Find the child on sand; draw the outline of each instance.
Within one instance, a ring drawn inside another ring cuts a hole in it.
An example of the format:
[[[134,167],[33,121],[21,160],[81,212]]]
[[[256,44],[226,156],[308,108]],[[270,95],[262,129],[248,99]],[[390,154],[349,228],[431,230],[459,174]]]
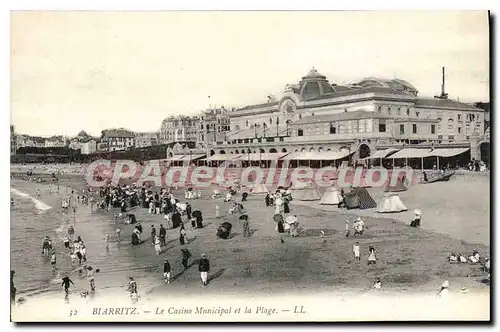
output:
[[[215,208],[216,210],[216,218],[219,218],[220,216],[220,208],[217,204]]]
[[[55,251],[52,251],[50,261],[52,266],[52,270],[55,271],[56,269],[56,255]]]
[[[355,242],[354,246],[353,244],[354,261],[356,262],[360,262],[360,247],[358,242]]]
[[[118,227],[116,229],[117,241],[120,242],[121,229]]]
[[[109,235],[107,234],[105,234],[104,238],[105,242],[105,246],[108,247],[109,241]]]

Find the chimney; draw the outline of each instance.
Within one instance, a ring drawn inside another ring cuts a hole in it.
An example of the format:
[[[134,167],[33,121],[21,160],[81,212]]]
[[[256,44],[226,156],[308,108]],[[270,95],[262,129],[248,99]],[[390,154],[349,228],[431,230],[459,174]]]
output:
[[[442,67],[442,83],[441,90],[442,88],[441,95],[443,97],[445,97],[446,93],[445,92],[445,67]]]

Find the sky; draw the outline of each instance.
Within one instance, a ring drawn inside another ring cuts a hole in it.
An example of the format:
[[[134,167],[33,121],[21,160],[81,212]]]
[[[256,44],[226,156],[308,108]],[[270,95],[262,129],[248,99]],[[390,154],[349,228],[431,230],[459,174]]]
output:
[[[279,96],[285,85],[297,83],[313,66],[333,83],[353,83],[365,77],[402,78],[416,86],[420,96],[431,97],[440,93],[441,67],[446,66],[446,89],[451,98],[466,102],[489,101],[489,26],[487,12],[462,11],[408,12],[327,12],[165,12],[19,11],[11,13],[11,122],[19,133],[44,136],[59,134],[75,135],[81,130],[98,137],[102,129],[122,127],[137,131],[158,131],[162,120],[171,115],[195,115],[211,106],[237,107],[266,101],[269,94]]]

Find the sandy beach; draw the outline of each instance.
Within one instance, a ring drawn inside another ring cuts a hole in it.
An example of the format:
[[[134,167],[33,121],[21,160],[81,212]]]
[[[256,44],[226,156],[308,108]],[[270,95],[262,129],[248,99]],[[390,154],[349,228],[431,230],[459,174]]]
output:
[[[209,287],[201,288],[197,264],[182,272],[178,230],[168,230],[167,245],[162,256],[156,256],[150,239],[138,247],[130,246],[130,236],[134,226],[122,225],[122,244],[112,241],[107,252],[103,239],[104,234],[114,234],[113,214],[118,212],[115,208],[110,212],[90,212],[90,206],[82,206],[77,209],[76,233],[82,236],[89,247],[89,262],[96,262],[102,271],[96,282],[98,287],[94,302],[106,295],[128,301],[124,286],[129,275],[136,277],[143,301],[151,301],[156,298],[189,297],[204,295],[252,297],[259,296],[281,296],[334,293],[337,300],[363,296],[424,295],[433,297],[444,280],[450,280],[452,294],[459,297],[484,294],[489,294],[489,286],[481,282],[486,276],[477,266],[467,264],[449,265],[447,258],[451,251],[468,253],[477,248],[483,257],[489,257],[489,177],[468,178],[457,176],[448,182],[429,185],[416,185],[400,195],[410,212],[385,215],[366,210],[339,211],[337,207],[320,206],[318,202],[291,202],[292,213],[296,214],[300,222],[299,237],[292,238],[276,232],[272,220],[274,207],[265,208],[263,195],[251,195],[244,205],[250,217],[251,238],[243,238],[241,226],[236,215],[227,215],[230,204],[212,200],[208,197],[192,201],[193,210],[200,209],[204,214],[204,229],[188,229],[189,243],[186,247],[192,252],[194,265],[202,253],[206,253],[211,263]],[[346,218],[352,218],[361,214],[370,229],[360,238],[345,238],[343,231]],[[143,226],[147,238],[151,224],[158,228],[163,221],[163,215],[149,215],[145,209],[137,208],[132,211]],[[37,184],[19,180],[12,180],[15,188],[34,195],[37,187],[46,191],[47,184]],[[216,237],[217,225],[227,220],[233,224],[232,237],[226,241]],[[83,176],[65,176],[60,179],[60,185],[80,189],[84,187]],[[414,208],[423,209],[423,222],[421,230],[407,227]],[[162,261],[167,257],[172,265],[174,280],[166,286],[162,279]],[[378,254],[377,266],[367,266],[368,245],[374,245]],[[353,263],[352,246],[354,241],[359,241],[362,255],[360,264]],[[80,301],[76,293],[87,286],[86,280],[77,279],[77,286],[70,296],[70,301]],[[44,195],[42,201],[59,209],[61,199]],[[376,277],[383,281],[383,288],[378,291],[371,288]],[[480,300],[481,308],[489,307],[489,295]],[[377,202],[383,193],[379,190],[370,190]],[[220,205],[222,218],[215,218],[215,205]],[[47,293],[36,300],[48,300],[54,296]],[[63,302],[63,290],[53,293]],[[320,230],[326,233],[326,244],[320,237]],[[179,190],[175,195],[183,201],[183,191]],[[462,287],[469,289],[466,296],[459,291]],[[18,262],[11,262],[15,269]]]

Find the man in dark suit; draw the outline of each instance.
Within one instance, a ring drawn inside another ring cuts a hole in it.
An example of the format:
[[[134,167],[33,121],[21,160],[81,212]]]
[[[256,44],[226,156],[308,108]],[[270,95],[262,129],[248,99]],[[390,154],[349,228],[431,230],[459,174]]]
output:
[[[208,273],[210,270],[210,263],[205,254],[202,254],[202,257],[199,262],[199,270],[202,282],[205,287],[208,283]]]

